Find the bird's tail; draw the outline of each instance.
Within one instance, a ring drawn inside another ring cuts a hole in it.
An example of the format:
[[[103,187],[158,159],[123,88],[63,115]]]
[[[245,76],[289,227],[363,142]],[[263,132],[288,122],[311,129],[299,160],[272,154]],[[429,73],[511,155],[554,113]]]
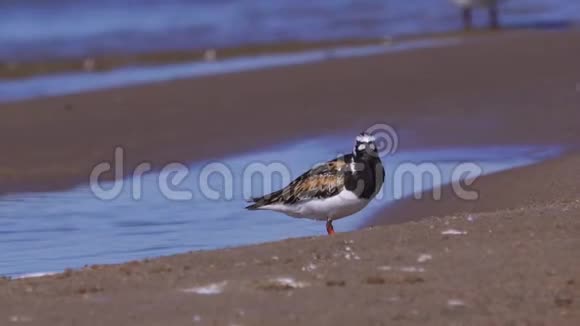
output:
[[[253,197],[246,199],[247,204],[248,203],[251,203],[251,205],[245,207],[246,209],[251,210],[256,210],[262,205],[261,202],[262,200],[263,202],[263,197]]]
[[[271,204],[276,201],[280,199],[280,195],[282,194],[282,190],[280,190],[261,197],[250,198],[246,201],[253,204],[246,207],[246,209],[251,210],[255,210],[259,209],[264,206]]]
[[[256,210],[260,208],[258,207],[262,206],[257,203],[254,203],[250,205],[245,207],[246,209],[251,210]]]

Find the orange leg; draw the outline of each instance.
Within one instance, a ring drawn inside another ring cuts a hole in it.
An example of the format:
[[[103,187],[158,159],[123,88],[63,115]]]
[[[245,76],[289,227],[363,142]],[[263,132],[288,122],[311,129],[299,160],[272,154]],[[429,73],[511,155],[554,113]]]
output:
[[[328,219],[326,223],[326,227],[328,235],[334,235],[335,233],[332,223],[332,220]]]

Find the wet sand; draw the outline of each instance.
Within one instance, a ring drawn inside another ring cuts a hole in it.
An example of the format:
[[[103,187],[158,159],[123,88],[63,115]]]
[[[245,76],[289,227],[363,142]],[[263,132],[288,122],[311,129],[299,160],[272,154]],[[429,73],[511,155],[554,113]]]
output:
[[[471,190],[478,191],[478,200],[464,200],[455,195],[452,186],[446,186],[442,187],[440,200],[434,200],[432,191],[424,191],[419,199],[410,197],[396,202],[387,209],[380,217],[368,222],[367,226],[386,224],[394,224],[419,220],[430,217],[483,212],[488,212],[525,207],[542,207],[554,202],[561,202],[565,203],[576,202],[580,199],[580,157],[577,150],[573,153],[538,164],[497,173],[479,178],[472,185],[466,186]]]
[[[97,266],[44,278],[0,282],[0,322],[46,325],[182,325],[187,323],[256,325],[287,324],[383,324],[558,325],[577,325],[580,321],[580,264],[573,256],[580,244],[580,208],[578,139],[580,135],[580,63],[580,32],[525,32],[495,36],[455,46],[212,77],[35,100],[0,105],[0,192],[51,190],[85,182],[92,165],[112,157],[114,145],[124,145],[128,154],[126,170],[145,160],[159,165],[165,162],[206,159],[311,135],[362,129],[378,122],[429,130],[428,137],[402,137],[399,146],[406,148],[491,144],[562,144],[571,148],[564,157],[538,165],[481,178],[476,184],[482,199],[474,204],[451,199],[440,202],[403,200],[378,216],[372,224],[397,222],[413,218],[419,221],[385,226],[329,237],[297,239],[241,248],[192,253],[114,266]],[[215,296],[194,293],[221,289]]]
[[[293,239],[267,244],[205,252],[196,252],[120,265],[96,266],[47,277],[0,281],[0,317],[5,324],[58,325],[288,325],[354,324],[377,325],[403,324],[410,325],[577,325],[580,321],[580,264],[574,256],[580,244],[580,203],[577,185],[568,181],[580,174],[580,156],[575,155],[544,165],[541,171],[549,176],[550,187],[556,191],[536,201],[512,209],[426,218],[419,221],[373,228],[333,236]],[[530,180],[519,182],[531,188],[542,188],[547,182],[534,180],[535,171],[523,169],[519,176]]]
[[[378,45],[392,45],[411,41],[432,40],[437,40],[453,38],[474,38],[493,35],[499,32],[486,29],[468,31],[455,31],[425,34],[413,34],[401,36],[386,36],[382,38],[328,40],[324,41],[267,43],[263,44],[252,44],[236,47],[164,51],[159,51],[147,53],[123,54],[103,54],[92,56],[65,58],[55,58],[47,60],[16,60],[0,62],[0,78],[15,79],[51,74],[82,72],[101,72],[131,66],[155,66],[167,64],[183,63],[221,60],[249,56],[280,54],[317,50],[333,49],[339,47],[354,47]],[[537,29],[542,27],[530,25],[504,29],[502,33],[522,31],[528,29]],[[564,24],[562,28],[572,24]]]
[[[101,72],[131,66],[149,66],[187,62],[222,60],[232,58],[248,56],[267,55],[281,53],[287,53],[332,48],[340,46],[359,46],[383,44],[386,40],[378,39],[361,40],[354,39],[350,40],[311,42],[292,42],[268,44],[257,44],[238,47],[214,49],[214,48],[177,51],[164,51],[139,54],[115,54],[62,59],[43,60],[0,63],[0,77],[9,78],[23,78],[40,75],[61,73],[84,72]]]
[[[205,160],[295,139],[347,130],[360,131],[376,123],[388,123],[396,127],[412,128],[430,131],[399,138],[401,148],[489,144],[554,144],[575,143],[579,137],[580,78],[577,74],[580,32],[525,32],[500,35],[454,46],[360,58],[332,60],[327,62],[130,87],[10,103],[0,104],[0,193],[24,191],[41,191],[69,187],[87,181],[91,168],[100,162],[112,159],[115,145],[124,146],[126,153],[125,170],[132,171],[140,162],[147,161],[158,167],[167,162]]]

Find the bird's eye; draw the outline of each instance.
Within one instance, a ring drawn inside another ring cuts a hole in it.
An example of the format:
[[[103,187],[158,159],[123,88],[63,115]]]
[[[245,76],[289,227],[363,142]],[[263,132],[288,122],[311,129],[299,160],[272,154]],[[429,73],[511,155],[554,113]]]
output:
[[[377,147],[373,144],[370,144],[369,146],[371,150],[375,150],[376,148]]]
[[[360,146],[359,144],[357,148],[359,152],[360,151],[361,151],[365,149],[366,147],[366,145],[364,144],[360,144]]]

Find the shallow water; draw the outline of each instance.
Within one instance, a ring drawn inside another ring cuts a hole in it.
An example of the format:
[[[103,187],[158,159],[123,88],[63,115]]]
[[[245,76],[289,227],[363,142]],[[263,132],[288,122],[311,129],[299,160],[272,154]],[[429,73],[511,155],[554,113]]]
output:
[[[310,63],[328,60],[406,51],[421,48],[446,46],[458,43],[458,39],[448,39],[444,40],[427,40],[402,43],[390,46],[386,45],[355,47],[348,47],[308,51],[297,53],[266,55],[229,59],[216,62],[197,62],[147,67],[127,67],[106,72],[90,73],[69,73],[46,75],[24,79],[20,79],[4,81],[0,80],[0,102],[13,101],[46,96],[62,95],[92,90],[165,81],[183,78],[188,78],[253,70],[275,67]]]
[[[197,48],[236,47],[254,43],[265,43],[304,40],[325,40],[332,39],[382,37],[392,35],[454,30],[462,27],[458,9],[447,0],[359,0],[355,1],[335,0],[302,1],[288,0],[149,0],[145,1],[125,0],[18,0],[0,0],[0,60],[16,60],[108,54],[113,53],[136,53]],[[501,6],[502,20],[505,25],[537,24],[548,25],[560,22],[576,21],[580,20],[580,3],[576,0],[511,0]],[[478,24],[485,25],[486,15],[478,12],[475,18]]]
[[[259,152],[249,153],[212,162],[201,162],[191,165],[186,179],[175,187],[164,189],[159,187],[159,176],[167,176],[167,172],[145,174],[140,188],[132,179],[125,179],[121,193],[112,200],[101,200],[86,186],[59,192],[20,194],[0,197],[0,275],[15,275],[60,270],[98,263],[112,263],[196,250],[210,249],[265,242],[292,237],[319,235],[325,234],[324,223],[305,219],[296,219],[274,212],[245,210],[244,189],[256,195],[262,193],[264,186],[260,177],[248,178],[248,170],[257,163],[270,164],[277,161],[282,174],[275,175],[266,185],[276,189],[286,182],[282,176],[294,178],[315,164],[349,151],[351,137],[329,137],[272,148]],[[401,185],[399,195],[407,195],[453,181],[452,173],[460,162],[472,162],[477,164],[485,174],[534,163],[561,154],[563,147],[517,146],[489,146],[477,148],[454,148],[407,152],[401,151],[386,157],[387,182],[382,192],[366,209],[352,216],[335,222],[335,227],[338,232],[356,229],[366,220],[393,202],[397,191],[393,184]],[[432,162],[442,178],[438,181],[428,181],[416,188],[409,177],[395,180],[396,171],[405,163],[417,163]],[[230,171],[232,184],[231,198],[224,189],[224,179],[214,172],[209,178],[200,178],[202,171],[208,172],[213,165],[213,170]],[[177,201],[169,192],[178,190],[191,192],[193,199]],[[217,190],[219,199],[211,199],[212,190]],[[140,200],[132,189],[141,189]],[[111,188],[113,183],[100,185],[105,189]],[[208,180],[207,187],[199,180]],[[220,169],[216,169],[216,163],[222,164]]]

